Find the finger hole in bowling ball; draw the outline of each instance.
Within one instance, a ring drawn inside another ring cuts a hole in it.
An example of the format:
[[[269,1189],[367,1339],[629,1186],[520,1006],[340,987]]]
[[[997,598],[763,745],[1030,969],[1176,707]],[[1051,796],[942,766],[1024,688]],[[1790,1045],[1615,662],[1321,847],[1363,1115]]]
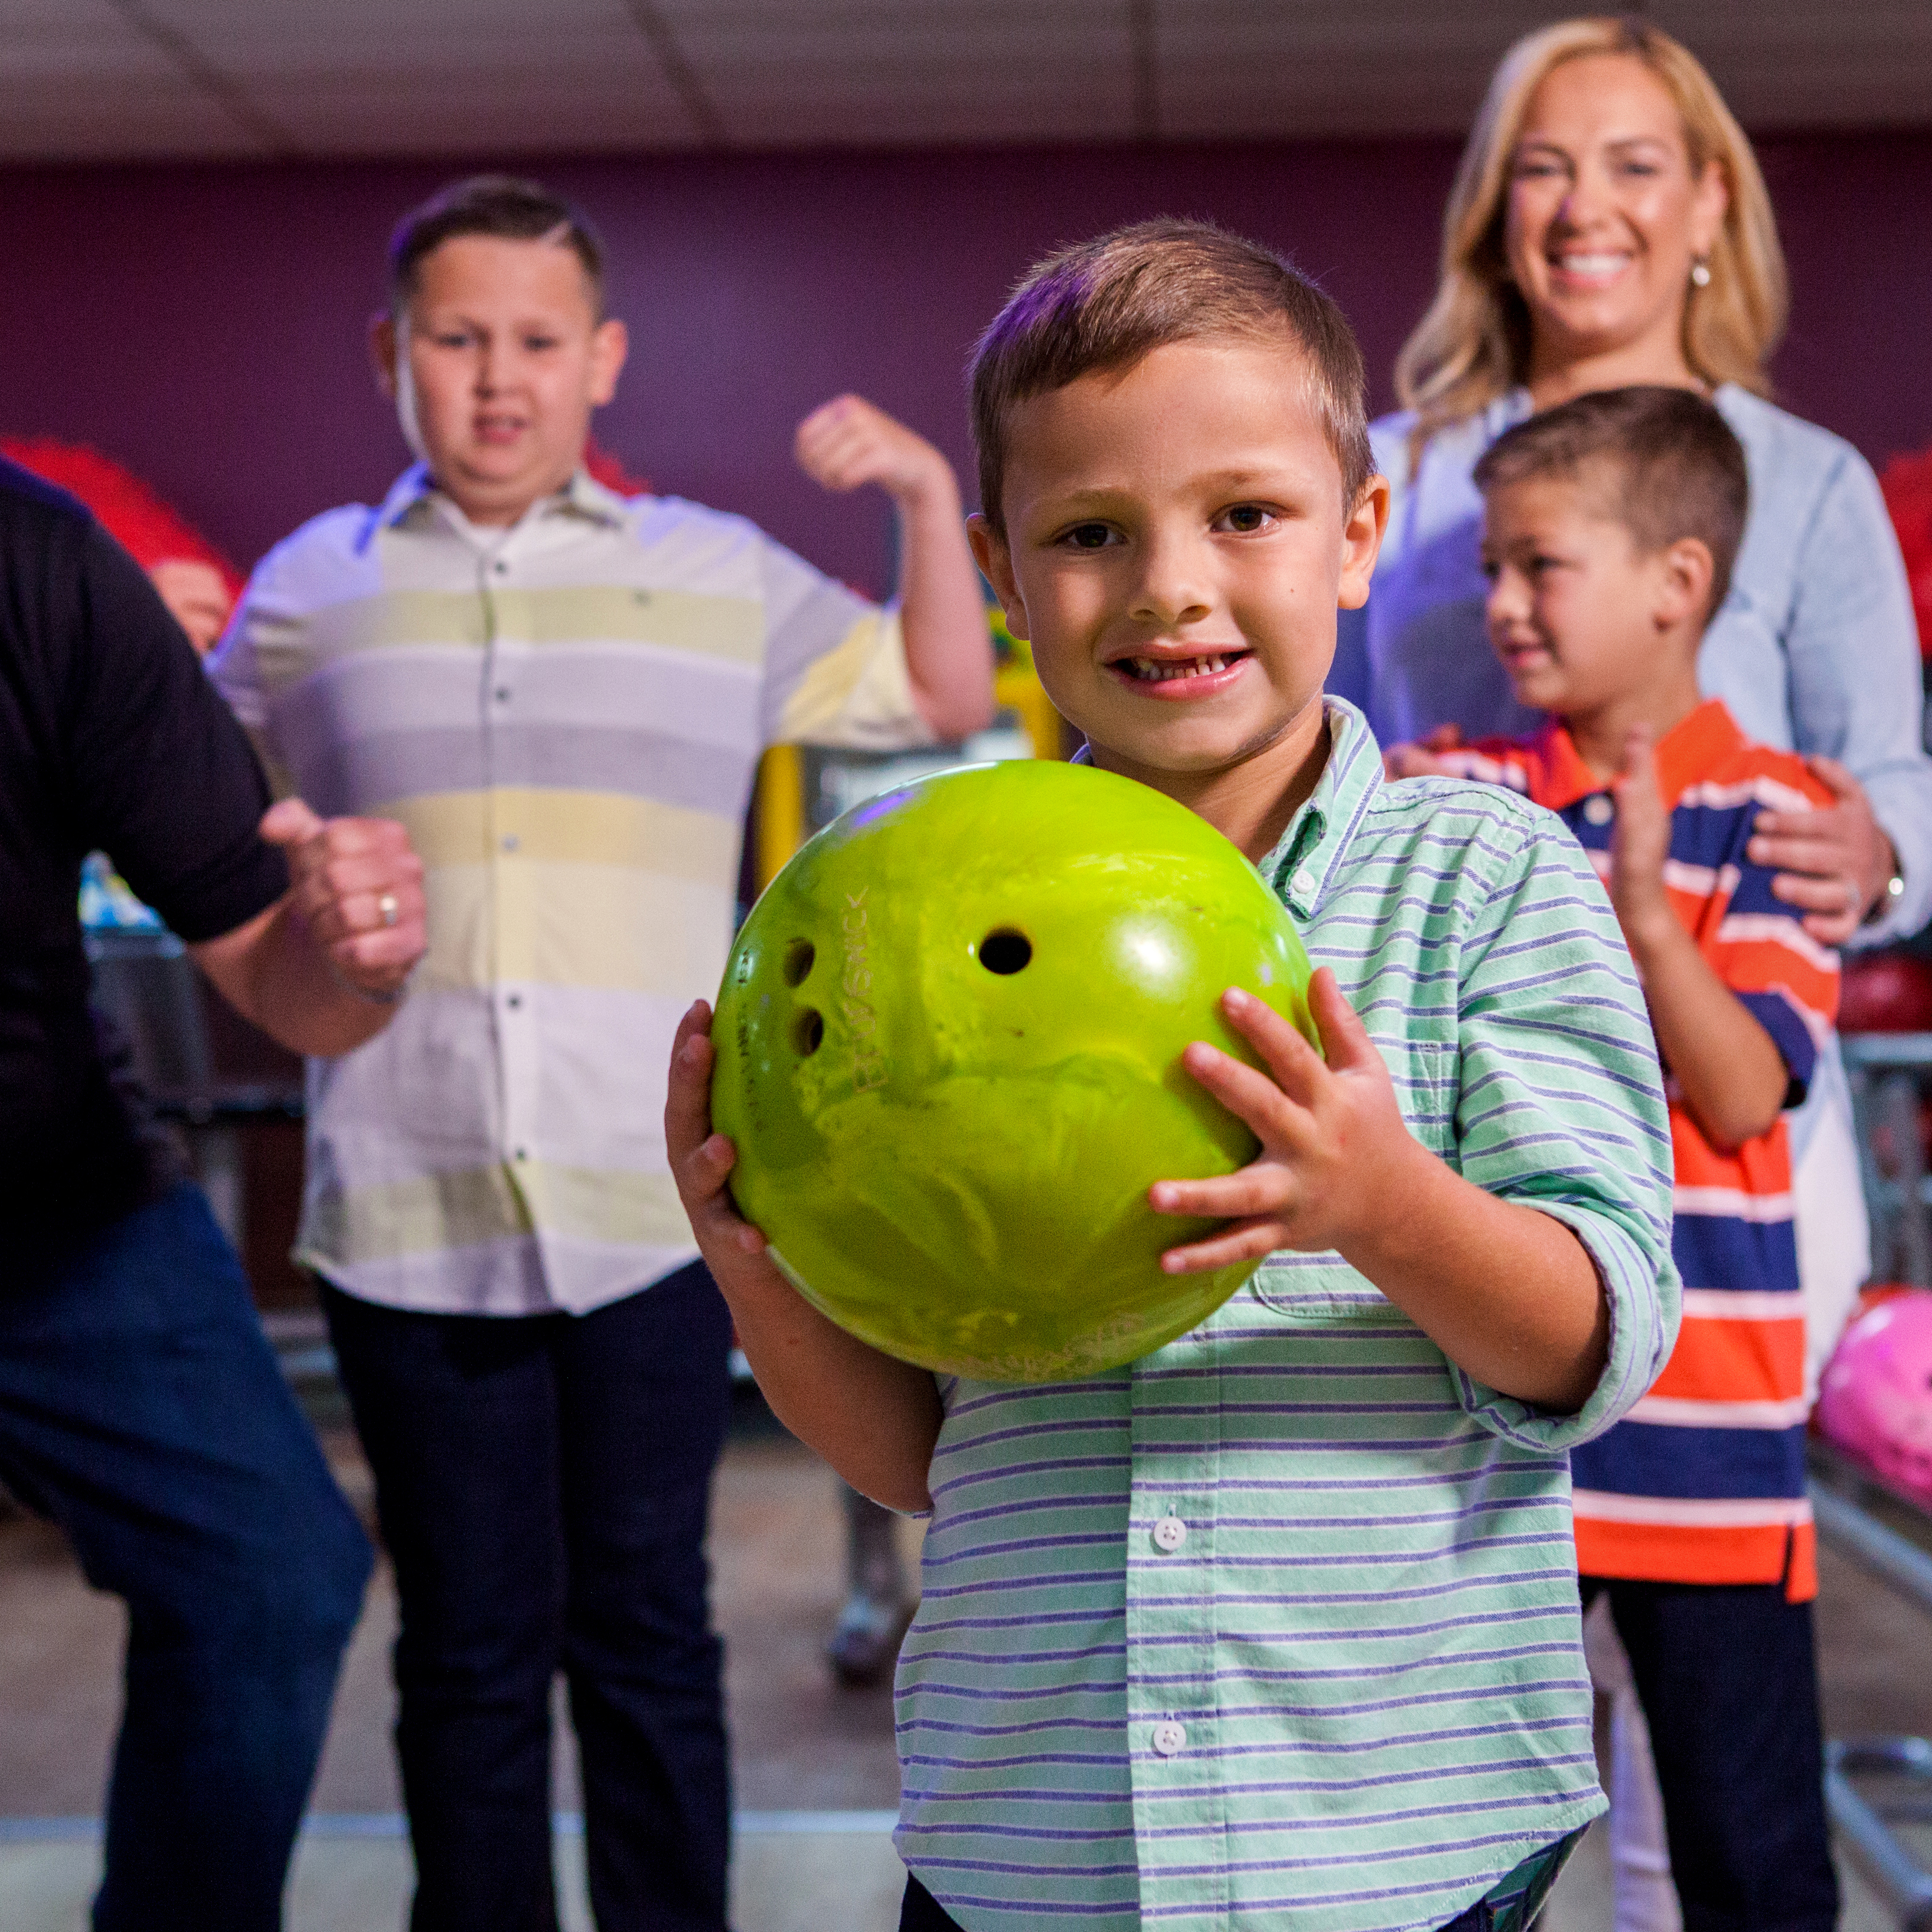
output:
[[[1013,928],[998,928],[988,934],[980,944],[977,953],[981,964],[989,971],[1004,976],[1016,974],[1028,964],[1033,953],[1030,943],[1024,934]]]
[[[824,1022],[821,1015],[814,1008],[802,1008],[794,1018],[791,1030],[792,1042],[800,1055],[808,1057],[817,1051],[824,1038]]]
[[[809,940],[801,938],[793,940],[787,949],[782,969],[784,982],[789,986],[796,988],[808,977],[815,962],[815,949]]]

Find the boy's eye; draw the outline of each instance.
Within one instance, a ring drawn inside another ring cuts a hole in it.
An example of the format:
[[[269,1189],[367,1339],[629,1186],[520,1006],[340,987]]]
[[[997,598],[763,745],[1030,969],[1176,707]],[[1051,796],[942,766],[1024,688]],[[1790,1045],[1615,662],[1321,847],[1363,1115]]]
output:
[[[1501,565],[1493,559],[1483,558],[1480,563],[1480,573],[1486,580],[1493,585],[1501,574]]]
[[[1226,528],[1237,533],[1253,533],[1267,527],[1274,520],[1274,513],[1265,507],[1259,505],[1244,504],[1233,506],[1224,512],[1221,521]]]
[[[527,350],[535,352],[547,351],[557,346],[557,339],[553,336],[544,334],[532,334],[524,338],[524,346]]]
[[[1096,550],[1107,546],[1112,539],[1113,533],[1107,525],[1100,523],[1088,523],[1075,526],[1064,533],[1060,541],[1069,547],[1084,550]]]

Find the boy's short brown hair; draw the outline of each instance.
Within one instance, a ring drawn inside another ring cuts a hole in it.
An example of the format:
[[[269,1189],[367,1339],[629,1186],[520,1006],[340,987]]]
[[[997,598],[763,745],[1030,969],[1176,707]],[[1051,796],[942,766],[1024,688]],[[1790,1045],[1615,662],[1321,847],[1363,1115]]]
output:
[[[1697,538],[1709,550],[1714,569],[1706,616],[1718,610],[1726,597],[1749,510],[1748,478],[1744,448],[1715,406],[1688,389],[1660,386],[1634,386],[1586,394],[1526,419],[1498,437],[1474,466],[1474,480],[1485,494],[1498,488],[1546,478],[1568,478],[1592,491],[1600,510],[1626,530],[1641,554],[1653,555],[1685,538]]]
[[[1097,371],[1125,370],[1154,349],[1179,341],[1218,336],[1268,337],[1286,331],[1304,354],[1313,399],[1342,476],[1345,506],[1352,506],[1375,466],[1367,437],[1362,353],[1338,305],[1274,251],[1202,221],[1165,218],[1142,222],[1056,251],[1030,270],[979,340],[970,365],[971,410],[982,512],[996,532],[1005,536],[1001,492],[1010,412],[1016,404]]]
[[[504,175],[483,175],[452,183],[405,215],[393,232],[388,250],[390,312],[400,317],[416,293],[422,261],[446,241],[467,235],[550,242],[570,248],[577,256],[590,288],[593,312],[602,319],[604,300],[604,250],[596,232],[574,207],[534,182]]]

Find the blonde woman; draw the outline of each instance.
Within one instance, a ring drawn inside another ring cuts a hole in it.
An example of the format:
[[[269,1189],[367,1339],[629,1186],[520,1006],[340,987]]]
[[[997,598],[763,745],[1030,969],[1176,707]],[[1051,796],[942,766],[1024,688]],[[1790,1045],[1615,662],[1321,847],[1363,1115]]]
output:
[[[1870,469],[1846,442],[1770,404],[1764,364],[1786,319],[1785,272],[1768,199],[1748,141],[1699,63],[1679,43],[1639,20],[1603,18],[1565,21],[1519,40],[1499,67],[1460,164],[1446,212],[1441,286],[1396,365],[1404,411],[1375,425],[1376,452],[1396,494],[1367,622],[1370,712],[1384,743],[1424,739],[1444,726],[1486,733],[1532,728],[1485,641],[1472,464],[1499,433],[1530,413],[1586,392],[1636,382],[1679,384],[1710,394],[1747,449],[1754,511],[1730,601],[1708,632],[1700,670],[1707,692],[1724,697],[1749,736],[1823,757],[1839,807],[1766,827],[1767,860],[1787,868],[1784,894],[1826,944],[1915,931],[1932,912],[1932,771],[1921,744],[1918,652],[1902,562]]]
[[[1702,68],[1682,46],[1640,20],[1588,18],[1559,23],[1520,40],[1499,66],[1450,191],[1438,294],[1397,364],[1404,412],[1375,426],[1375,449],[1396,496],[1366,620],[1370,710],[1384,742],[1533,729],[1486,641],[1474,461],[1512,424],[1581,393],[1635,383],[1678,385],[1709,394],[1746,449],[1753,509],[1729,598],[1706,634],[1699,674],[1752,738],[1812,754],[1838,802],[1828,810],[1764,812],[1750,856],[1780,870],[1776,889],[1822,944],[1891,936],[1922,925],[1932,908],[1932,765],[1923,751],[1919,657],[1904,569],[1874,478],[1847,443],[1771,404],[1763,365],[1785,320],[1786,280],[1771,207],[1749,143]],[[1830,1926],[1835,1906],[1817,1792],[1816,1712],[1794,1713],[1757,1757],[1768,1779],[1754,1815],[1718,1817],[1698,1800],[1750,1783],[1698,1750],[1748,1754],[1751,1713],[1700,1746],[1652,1710],[1678,1890],[1688,1926]],[[1827,1054],[1792,1132],[1801,1263],[1814,1355],[1828,1348],[1868,1260],[1842,1066]],[[1658,1660],[1673,1579],[1606,1562],[1612,1603],[1647,1705],[1671,1702]],[[1688,1469],[1705,1446],[1683,1414],[1659,1418],[1656,1520],[1670,1515],[1672,1469]],[[1808,1524],[1792,1524],[1783,1574],[1708,1576],[1781,1598],[1807,1595]],[[1644,1916],[1629,1880],[1643,1856],[1630,1837],[1632,1762],[1618,1774],[1619,1924]],[[1578,1474],[1579,1544],[1592,1544],[1588,1472]],[[1626,1690],[1618,1730],[1636,1744],[1642,1722]],[[1678,1244],[1688,1288],[1696,1288],[1695,1256]],[[1627,1498],[1615,1508],[1628,1545]]]

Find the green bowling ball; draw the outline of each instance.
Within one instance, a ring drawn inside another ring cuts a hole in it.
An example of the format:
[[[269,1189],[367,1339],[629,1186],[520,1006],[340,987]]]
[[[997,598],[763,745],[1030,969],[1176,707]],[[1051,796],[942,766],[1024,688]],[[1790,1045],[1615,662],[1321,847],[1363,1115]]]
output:
[[[771,883],[742,927],[725,971],[714,1024],[713,1124],[736,1145],[732,1196],[794,1286],[830,1319],[888,1354],[938,1371],[1000,1382],[1059,1380],[1110,1368],[1148,1353],[1195,1326],[1236,1290],[1256,1263],[1195,1276],[1165,1276],[1160,1254],[1216,1225],[1155,1214],[1147,1199],[1154,1181],[1231,1172],[1258,1151],[1252,1132],[1196,1085],[1179,1058],[1196,1038],[1256,1059],[1220,1015],[1219,997],[1231,985],[1256,994],[1315,1040],[1305,996],[1311,968],[1284,910],[1236,848],[1186,808],[1132,780],[1056,761],[1018,761],[952,771],[908,784],[856,806],[808,842]]]

